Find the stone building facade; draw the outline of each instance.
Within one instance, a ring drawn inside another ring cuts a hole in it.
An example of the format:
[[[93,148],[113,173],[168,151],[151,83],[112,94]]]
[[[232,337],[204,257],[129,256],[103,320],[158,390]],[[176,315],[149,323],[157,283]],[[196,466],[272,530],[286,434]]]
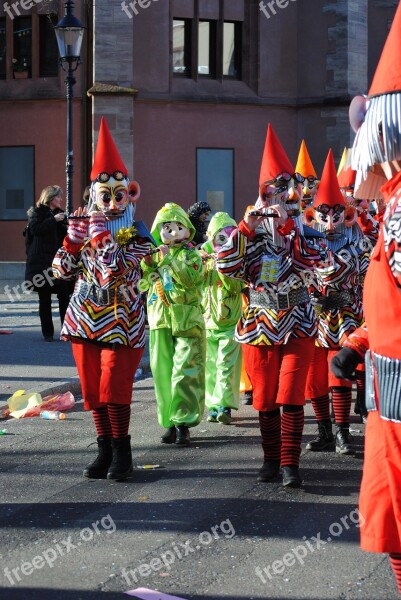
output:
[[[196,200],[209,200],[214,210],[224,209],[240,220],[246,206],[256,200],[260,163],[268,122],[272,123],[291,160],[295,164],[301,140],[305,139],[316,170],[320,173],[330,146],[338,161],[344,147],[352,143],[353,135],[348,122],[348,107],[353,95],[367,92],[397,4],[396,0],[154,0],[96,0],[76,2],[75,11],[87,26],[84,63],[78,68],[75,95],[74,131],[75,159],[74,204],[78,204],[89,174],[100,118],[105,116],[131,176],[139,181],[142,191],[136,215],[150,225],[156,212],[164,202],[174,201],[186,208]],[[26,144],[34,146],[35,162],[32,202],[45,184],[64,180],[65,104],[62,74],[54,78],[50,92],[36,69],[36,74],[23,83],[0,79],[0,120],[13,128],[0,127],[0,148]],[[22,248],[16,247],[21,221],[1,217],[2,196],[5,183],[0,181],[0,260],[22,260]],[[57,3],[60,17],[63,13],[63,3]]]

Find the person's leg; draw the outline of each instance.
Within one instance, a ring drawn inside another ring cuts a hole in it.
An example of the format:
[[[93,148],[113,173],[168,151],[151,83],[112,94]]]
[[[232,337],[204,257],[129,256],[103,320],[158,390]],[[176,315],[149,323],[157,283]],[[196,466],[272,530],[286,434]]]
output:
[[[281,346],[281,360],[277,403],[283,406],[282,429],[281,465],[283,477],[283,485],[287,487],[299,487],[302,482],[299,472],[299,462],[301,450],[301,444],[304,420],[305,389],[309,365],[313,358],[314,354],[315,343],[313,338],[290,338],[287,344]]]
[[[392,569],[395,576],[398,589],[398,590],[401,595],[401,554],[391,553],[390,552],[389,558]]]
[[[268,482],[275,478],[279,471],[281,451],[281,421],[280,408],[276,405],[280,360],[280,346],[247,345],[247,351],[243,354],[245,367],[250,379],[253,389],[253,408],[259,412],[259,423],[264,461],[262,466],[256,479],[261,482]],[[268,372],[269,376],[265,377]]]
[[[62,282],[63,285],[57,291],[57,295],[59,308],[60,320],[62,326],[64,321],[65,315],[69,304],[72,291],[69,286]]]
[[[112,433],[111,443],[112,447],[112,460],[107,473],[107,479],[120,480],[124,479],[133,471],[129,427],[131,411],[132,390],[135,373],[138,367],[143,352],[143,348],[138,349],[116,344],[109,348],[102,347],[101,356],[100,402],[107,407]]]
[[[215,396],[218,400],[218,414],[217,419],[220,423],[227,424],[231,423],[231,409],[238,410],[239,402],[239,391],[241,367],[241,348],[239,343],[234,340],[234,331],[219,331],[215,333],[218,340],[218,351],[215,364],[216,376]]]
[[[216,365],[218,358],[218,349],[219,341],[214,330],[206,330],[206,349],[205,372],[205,404],[208,411],[207,421],[212,422],[217,422],[219,399],[216,395],[215,391],[217,380],[217,372]]]
[[[315,346],[313,358],[309,368],[305,392],[305,397],[310,398],[318,426],[318,435],[306,445],[306,450],[319,451],[335,450],[335,441],[332,428],[332,423],[330,415],[330,404],[328,380],[328,374],[327,349]]]
[[[111,426],[106,405],[101,405],[99,401],[101,369],[100,347],[86,342],[72,341],[72,351],[80,379],[84,401],[84,406],[86,410],[91,410],[97,434],[97,438],[98,454],[94,461],[87,465],[82,474],[86,477],[96,479],[105,478],[112,460],[112,452],[111,441],[112,433]]]
[[[39,302],[39,315],[41,324],[41,328],[43,336],[47,341],[53,339],[54,331],[54,327],[52,317],[52,301],[51,296],[52,290],[50,285],[46,284],[38,288]]]
[[[177,433],[176,443],[180,445],[189,445],[189,432],[188,427],[193,427],[199,424],[203,417],[205,405],[205,338],[203,330],[199,337],[175,337],[175,351],[171,383],[172,391],[172,400],[169,413],[170,420],[176,425]]]
[[[170,408],[172,401],[172,373],[175,348],[174,341],[170,329],[164,328],[156,330],[150,330],[149,340],[150,360],[150,365],[154,381],[158,423],[163,427],[171,429],[173,439],[167,443],[175,442],[175,429],[174,424],[170,419]],[[169,435],[167,431],[164,435]]]

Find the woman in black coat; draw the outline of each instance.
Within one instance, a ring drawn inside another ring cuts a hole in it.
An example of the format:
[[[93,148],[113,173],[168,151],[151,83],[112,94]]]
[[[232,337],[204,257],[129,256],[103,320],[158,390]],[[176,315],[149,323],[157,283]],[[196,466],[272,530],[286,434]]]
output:
[[[61,208],[62,198],[62,191],[59,186],[53,185],[43,189],[35,207],[28,210],[29,234],[31,241],[27,249],[27,257],[25,277],[26,281],[30,281],[39,296],[39,313],[43,337],[48,342],[53,341],[54,331],[51,306],[51,294],[57,294],[61,322],[62,324],[69,302],[70,297],[75,283],[57,280],[53,277],[52,268],[53,259],[57,251],[62,245],[65,236],[67,232],[68,223],[65,213]]]

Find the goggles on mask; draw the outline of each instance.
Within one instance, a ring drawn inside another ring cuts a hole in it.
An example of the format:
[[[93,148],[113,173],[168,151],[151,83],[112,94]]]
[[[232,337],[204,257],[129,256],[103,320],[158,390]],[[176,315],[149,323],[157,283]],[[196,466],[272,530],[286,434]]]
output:
[[[120,171],[115,171],[114,173],[110,174],[106,172],[101,172],[96,178],[96,182],[102,183],[106,183],[107,182],[112,178],[113,178],[117,181],[121,181],[125,179],[127,179],[127,175]]]

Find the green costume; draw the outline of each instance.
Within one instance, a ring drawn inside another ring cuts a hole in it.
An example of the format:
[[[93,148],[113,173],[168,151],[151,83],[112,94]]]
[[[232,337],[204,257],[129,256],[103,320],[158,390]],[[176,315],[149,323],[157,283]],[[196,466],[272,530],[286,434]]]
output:
[[[218,409],[218,407],[238,409],[242,354],[240,345],[234,338],[236,324],[241,316],[242,298],[241,292],[245,284],[239,280],[224,276],[216,270],[214,258],[210,258],[205,265],[205,286],[202,303],[204,310],[204,314],[206,330],[206,405],[209,410]],[[211,220],[207,232],[208,239],[212,242],[217,233],[227,227],[237,227],[236,223],[227,213],[217,212]]]
[[[143,276],[150,284],[147,300],[150,335],[150,364],[154,380],[159,424],[167,428],[177,425],[195,426],[202,420],[205,402],[205,328],[201,304],[203,276],[203,267],[200,252],[188,244],[195,234],[195,230],[184,210],[175,203],[167,203],[156,215],[151,232],[157,244],[163,244],[160,233],[163,223],[170,222],[182,223],[190,232],[189,237],[173,245],[169,245],[169,251],[163,258],[160,253],[155,255],[151,266],[142,261]]]

